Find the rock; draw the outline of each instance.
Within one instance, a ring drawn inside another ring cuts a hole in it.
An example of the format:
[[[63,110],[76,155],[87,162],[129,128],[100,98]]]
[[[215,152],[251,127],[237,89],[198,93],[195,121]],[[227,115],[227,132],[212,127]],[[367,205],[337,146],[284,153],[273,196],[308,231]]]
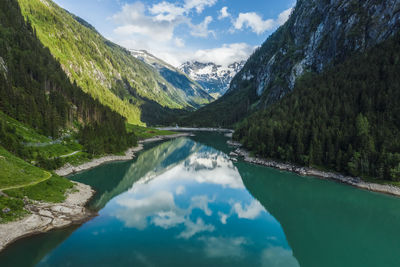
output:
[[[53,215],[50,211],[46,210],[39,210],[39,215],[47,217],[53,217]]]
[[[236,147],[240,147],[243,145],[241,143],[229,140],[228,139],[227,143],[229,146]]]
[[[238,154],[234,152],[230,152],[229,156],[233,157],[237,157],[238,155]]]
[[[26,205],[26,209],[32,213],[21,220],[4,224],[0,224],[0,252],[8,244],[15,240],[27,235],[49,231],[49,230],[67,226],[73,223],[80,222],[92,216],[91,212],[85,208],[86,204],[94,194],[94,190],[92,190],[90,186],[75,182],[75,190],[69,194],[64,202],[55,204],[38,202],[36,201],[32,204]],[[11,210],[7,209],[3,209],[3,212],[8,212]]]

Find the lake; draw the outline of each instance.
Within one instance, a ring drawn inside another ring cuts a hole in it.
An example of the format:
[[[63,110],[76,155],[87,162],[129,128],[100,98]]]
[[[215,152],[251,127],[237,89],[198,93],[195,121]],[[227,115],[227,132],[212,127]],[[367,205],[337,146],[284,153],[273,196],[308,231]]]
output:
[[[393,197],[361,190],[329,181],[297,175],[243,162],[232,162],[227,154],[233,149],[228,147],[224,135],[216,133],[199,133],[194,137],[177,139],[160,143],[148,144],[135,160],[127,162],[112,163],[69,177],[74,180],[91,185],[98,192],[89,204],[90,208],[98,211],[99,215],[84,224],[31,237],[17,241],[0,254],[0,266],[213,266],[258,266],[309,267],[400,266],[400,198]]]

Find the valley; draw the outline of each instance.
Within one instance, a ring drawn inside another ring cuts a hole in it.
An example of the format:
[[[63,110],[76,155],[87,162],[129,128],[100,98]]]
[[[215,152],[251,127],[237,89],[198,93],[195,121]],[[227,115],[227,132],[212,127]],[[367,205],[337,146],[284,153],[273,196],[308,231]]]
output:
[[[0,251],[0,266],[178,266],[182,265],[201,266],[395,266],[399,264],[397,238],[400,178],[400,0],[367,1],[347,0],[318,1],[314,0],[233,2],[217,0],[203,1],[155,1],[1,0],[0,5]],[[322,244],[330,251],[323,251],[314,244]],[[26,257],[17,257],[28,250]]]

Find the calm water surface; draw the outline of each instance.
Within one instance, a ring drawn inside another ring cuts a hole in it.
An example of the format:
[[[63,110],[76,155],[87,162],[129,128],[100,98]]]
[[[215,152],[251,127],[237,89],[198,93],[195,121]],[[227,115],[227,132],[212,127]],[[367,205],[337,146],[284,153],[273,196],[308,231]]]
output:
[[[0,266],[272,266],[294,267],[353,266],[400,266],[400,199],[360,190],[328,181],[309,178],[241,162],[233,163],[227,155],[230,151],[224,136],[219,134],[200,134],[192,138],[183,138],[147,146],[134,161],[109,164],[71,177],[71,179],[92,185],[98,192],[89,207],[99,211],[99,215],[83,225],[36,236],[18,241],[0,254]]]

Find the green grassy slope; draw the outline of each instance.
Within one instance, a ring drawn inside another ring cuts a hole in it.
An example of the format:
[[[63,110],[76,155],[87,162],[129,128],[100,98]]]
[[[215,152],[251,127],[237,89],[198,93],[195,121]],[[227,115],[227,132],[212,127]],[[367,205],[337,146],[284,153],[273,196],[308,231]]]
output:
[[[142,105],[148,100],[152,100],[161,106],[176,109],[180,109],[191,106],[186,99],[183,91],[175,88],[149,66],[131,56],[129,52],[107,40],[86,23],[79,22],[74,16],[58,6],[50,0],[18,0],[23,13],[31,22],[36,31],[38,37],[44,45],[48,47],[53,55],[60,63],[71,80],[76,82],[84,91],[127,118],[130,123],[141,124],[141,113]]]
[[[44,143],[49,142],[52,140],[43,135],[39,134],[34,130],[28,126],[14,119],[0,111],[0,121],[1,121],[5,124],[14,128],[16,132],[15,133],[16,135],[21,137],[24,141],[25,142],[40,143]]]
[[[50,173],[39,168],[33,166],[29,164],[21,159],[16,157],[0,146],[0,190],[2,190],[37,183],[45,180],[51,177]]]
[[[65,200],[67,190],[72,189],[73,187],[73,183],[67,179],[63,178],[39,168],[31,165],[21,159],[16,157],[0,146],[0,189],[4,194],[0,195],[0,223],[4,223],[15,220],[27,214],[29,212],[24,209],[25,204],[23,200],[26,197],[31,200],[59,203]]]
[[[130,124],[126,124],[127,131],[130,132],[134,132],[138,139],[141,140],[148,138],[150,138],[155,136],[159,136],[172,135],[177,133],[175,132],[163,130],[159,130],[154,128],[148,128]]]

